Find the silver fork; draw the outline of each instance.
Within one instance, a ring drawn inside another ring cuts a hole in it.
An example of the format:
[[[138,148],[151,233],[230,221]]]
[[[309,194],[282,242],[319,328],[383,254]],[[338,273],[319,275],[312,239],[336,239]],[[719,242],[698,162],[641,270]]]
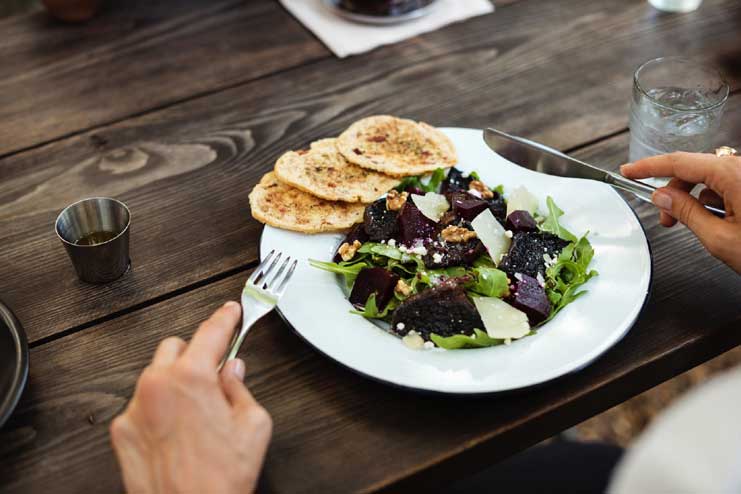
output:
[[[235,358],[250,327],[275,307],[285,291],[287,285],[296,268],[298,261],[287,257],[276,271],[283,254],[272,250],[255,270],[248,279],[242,292],[241,301],[243,316],[243,322],[240,330],[233,338],[229,349],[222,360],[219,369],[229,360]]]

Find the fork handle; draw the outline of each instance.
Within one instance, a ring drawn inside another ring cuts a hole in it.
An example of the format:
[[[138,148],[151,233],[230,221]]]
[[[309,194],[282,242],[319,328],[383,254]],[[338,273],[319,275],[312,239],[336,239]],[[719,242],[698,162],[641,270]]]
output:
[[[253,314],[251,315],[243,314],[243,322],[239,331],[235,333],[230,344],[228,351],[226,352],[219,365],[218,369],[220,372],[226,362],[236,357],[249,330],[262,316]]]

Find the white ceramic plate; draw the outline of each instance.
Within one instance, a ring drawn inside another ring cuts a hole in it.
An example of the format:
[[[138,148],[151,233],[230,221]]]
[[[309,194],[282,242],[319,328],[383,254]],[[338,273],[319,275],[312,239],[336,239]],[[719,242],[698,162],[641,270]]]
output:
[[[444,132],[454,141],[459,157],[459,169],[478,172],[484,182],[492,186],[503,183],[505,194],[521,184],[541,199],[541,210],[545,212],[545,199],[549,194],[565,212],[562,223],[577,236],[590,230],[590,240],[595,250],[592,266],[600,274],[583,286],[589,292],[562,310],[556,318],[539,329],[538,333],[507,346],[449,351],[440,349],[411,350],[395,337],[360,316],[350,314],[351,306],[344,295],[339,276],[310,267],[306,259],[330,260],[343,236],[334,234],[306,235],[265,226],[261,242],[261,253],[263,257],[274,248],[302,260],[278,308],[284,318],[307,342],[332,359],[364,375],[390,384],[427,391],[463,394],[491,393],[531,386],[551,380],[584,367],[620,340],[631,327],[638,316],[648,295],[651,277],[651,257],[648,243],[640,223],[626,202],[608,185],[592,181],[553,177],[526,170],[493,153],[485,144],[480,129],[443,128]]]

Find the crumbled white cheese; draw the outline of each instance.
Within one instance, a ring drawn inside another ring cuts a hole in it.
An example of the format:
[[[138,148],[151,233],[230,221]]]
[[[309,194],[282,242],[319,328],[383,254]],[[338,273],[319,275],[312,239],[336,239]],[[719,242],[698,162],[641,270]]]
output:
[[[389,239],[388,241],[388,245],[392,247],[395,247],[396,245],[396,240],[394,239]]]
[[[427,349],[431,349],[435,347],[434,343],[431,341],[426,341],[423,345],[424,348]]]
[[[545,280],[543,276],[539,271],[536,278],[541,287],[545,287]]]
[[[409,333],[402,338],[403,343],[409,348],[414,350],[418,350],[422,348],[424,344],[424,340],[417,332],[412,330],[408,332]]]
[[[523,279],[523,277],[521,273],[515,273],[514,277],[519,281],[522,281]]]
[[[401,330],[403,330],[405,328],[405,324],[402,322],[400,322],[396,324],[396,329]]]
[[[438,264],[442,263],[443,257],[444,256],[440,253],[434,253],[433,256],[433,262],[437,264]]]
[[[543,255],[543,258],[545,262],[546,267],[550,267],[556,264],[557,260],[558,260],[557,256],[551,256],[547,253]]]
[[[472,195],[478,198],[480,198],[482,197],[480,192],[478,190],[472,189],[467,190],[468,194]]]
[[[512,238],[514,235],[514,233],[512,233],[512,230],[505,230],[504,235],[506,237]]]
[[[422,256],[426,255],[427,254],[427,250],[424,246],[420,245],[408,250],[407,251],[407,252],[412,254],[416,254]]]
[[[477,333],[474,333],[471,335],[470,336],[471,339],[475,339],[477,335],[475,334]]]

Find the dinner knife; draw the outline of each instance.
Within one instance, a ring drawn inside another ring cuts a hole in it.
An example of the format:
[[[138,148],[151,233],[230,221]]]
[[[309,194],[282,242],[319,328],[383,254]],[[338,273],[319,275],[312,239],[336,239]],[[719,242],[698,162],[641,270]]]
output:
[[[487,128],[484,132],[484,140],[491,149],[506,159],[529,170],[556,176],[596,180],[606,183],[616,188],[633,193],[637,197],[650,203],[652,195],[656,188],[640,182],[626,178],[616,173],[604,170],[569,156],[557,150],[536,142],[521,137],[513,136],[495,129]],[[725,217],[725,210],[706,205],[704,207],[717,216]]]

